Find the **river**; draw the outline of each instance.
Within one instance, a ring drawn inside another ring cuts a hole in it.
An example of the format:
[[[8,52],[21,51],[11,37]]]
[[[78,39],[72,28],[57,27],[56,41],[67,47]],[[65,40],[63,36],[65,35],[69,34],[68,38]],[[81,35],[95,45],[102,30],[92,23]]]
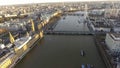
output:
[[[17,68],[80,68],[82,64],[90,64],[94,65],[94,68],[106,68],[104,63],[99,54],[97,49],[92,35],[45,35],[43,39],[37,43],[37,44],[21,61],[14,67]],[[56,23],[59,23],[55,26],[54,31],[85,31],[89,31],[88,27],[82,22],[83,23],[78,23],[78,21],[80,18],[78,15],[77,17],[71,16],[64,16],[66,17],[63,21],[63,17]],[[81,50],[84,50],[85,52],[85,56],[81,56],[80,53]]]

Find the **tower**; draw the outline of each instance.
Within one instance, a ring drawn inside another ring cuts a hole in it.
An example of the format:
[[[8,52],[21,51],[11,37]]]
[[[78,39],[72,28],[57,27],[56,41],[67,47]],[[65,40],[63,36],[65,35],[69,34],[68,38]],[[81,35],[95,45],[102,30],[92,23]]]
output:
[[[29,34],[30,33],[26,32],[26,36],[29,36]]]
[[[88,16],[88,7],[86,3],[85,6],[85,10],[84,8],[85,14],[84,13],[85,20]]]
[[[9,31],[10,42],[13,43],[15,41],[14,38],[10,32]]]
[[[119,12],[120,11],[116,8],[117,4],[116,6],[112,0],[112,6],[111,11],[111,15],[117,17]]]
[[[35,28],[33,20],[31,19],[30,21],[32,25],[32,30],[34,33],[35,29]]]

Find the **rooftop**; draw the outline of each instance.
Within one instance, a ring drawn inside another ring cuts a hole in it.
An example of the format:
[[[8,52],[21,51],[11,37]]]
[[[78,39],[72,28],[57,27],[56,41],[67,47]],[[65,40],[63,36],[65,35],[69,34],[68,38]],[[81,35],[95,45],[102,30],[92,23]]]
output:
[[[32,38],[30,37],[23,37],[16,39],[14,43],[16,48],[20,49],[28,42],[30,42],[28,41]]]
[[[9,56],[13,55],[13,51],[12,53],[8,48],[4,48],[4,44],[0,44],[1,48],[0,46],[0,63],[7,59],[7,57],[11,57]]]
[[[120,20],[118,19],[109,19],[111,20],[114,27],[120,27]]]
[[[109,33],[109,34],[114,40],[119,41],[120,41],[120,33]]]
[[[95,16],[99,17],[104,16],[104,10],[93,10],[89,12],[89,16]]]
[[[120,32],[119,34],[115,33],[111,34],[114,35],[115,38],[120,38]]]
[[[93,19],[90,18],[91,23],[96,27],[101,27],[108,28],[112,27],[110,26],[110,22],[109,24],[108,21],[104,18],[98,19],[100,18],[91,18]]]

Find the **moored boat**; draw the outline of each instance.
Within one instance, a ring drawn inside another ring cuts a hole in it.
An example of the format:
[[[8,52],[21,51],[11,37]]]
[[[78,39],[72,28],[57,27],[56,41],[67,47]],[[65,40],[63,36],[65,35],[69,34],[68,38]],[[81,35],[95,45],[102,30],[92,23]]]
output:
[[[87,64],[87,68],[91,68],[91,65],[89,64]]]
[[[85,53],[82,49],[80,52],[82,57],[83,55],[84,57]]]
[[[85,65],[83,64],[82,63],[81,68],[85,68]]]

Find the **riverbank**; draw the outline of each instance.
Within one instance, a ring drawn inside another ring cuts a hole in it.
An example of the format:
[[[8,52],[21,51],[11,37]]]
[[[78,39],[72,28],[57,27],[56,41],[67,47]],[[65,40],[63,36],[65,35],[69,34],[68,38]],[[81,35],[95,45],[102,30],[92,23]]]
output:
[[[110,60],[111,56],[109,55],[108,54],[106,51],[107,49],[104,39],[105,39],[105,36],[104,35],[100,35],[99,33],[99,35],[97,34],[95,35],[94,36],[94,40],[97,48],[103,60],[106,65],[107,68],[115,68],[113,64],[111,62],[111,58]]]

